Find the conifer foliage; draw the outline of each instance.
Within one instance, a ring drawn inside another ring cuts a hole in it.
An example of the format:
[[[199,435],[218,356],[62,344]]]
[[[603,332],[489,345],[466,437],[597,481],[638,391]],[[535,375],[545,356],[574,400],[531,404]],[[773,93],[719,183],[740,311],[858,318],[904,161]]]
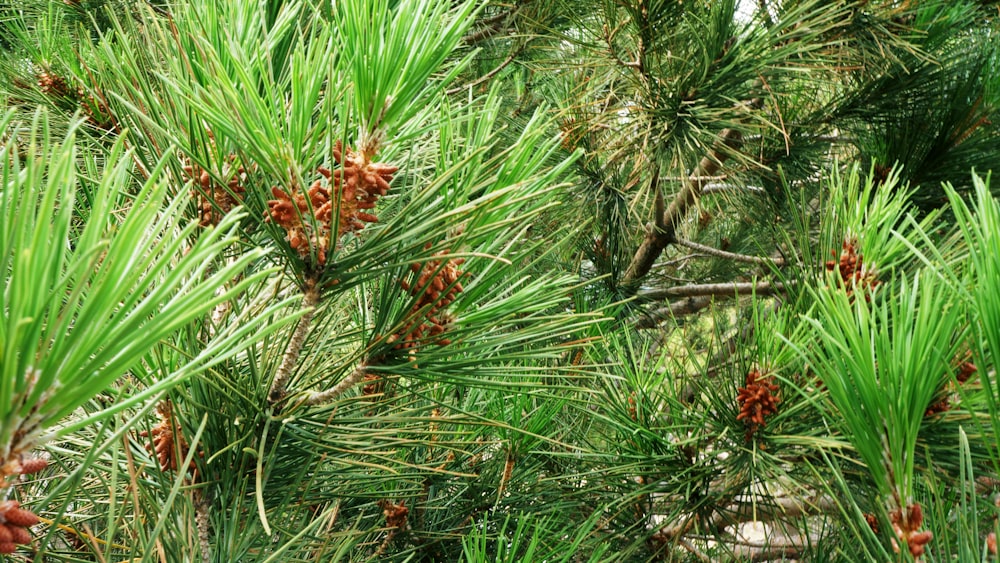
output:
[[[1000,205],[989,187],[1000,150],[996,5],[970,1],[397,0],[277,0],[77,1],[29,0],[0,4],[0,561],[986,561],[995,559],[1000,517],[1000,382]]]

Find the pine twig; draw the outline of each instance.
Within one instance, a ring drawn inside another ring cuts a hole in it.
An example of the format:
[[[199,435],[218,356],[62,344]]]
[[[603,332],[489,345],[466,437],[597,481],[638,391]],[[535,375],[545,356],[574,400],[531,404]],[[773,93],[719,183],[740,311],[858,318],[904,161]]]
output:
[[[332,402],[349,389],[364,381],[365,377],[368,373],[366,365],[362,364],[356,368],[346,377],[333,387],[325,391],[319,392],[311,392],[302,403],[309,406],[323,405]]]
[[[677,242],[677,230],[680,223],[702,194],[702,190],[710,182],[704,178],[716,177],[732,151],[742,145],[743,139],[741,131],[735,128],[726,128],[720,132],[714,147],[702,158],[693,172],[685,177],[683,186],[665,210],[661,212],[658,205],[652,222],[647,224],[645,238],[635,253],[622,279],[621,285],[631,291],[635,291],[643,278],[647,275],[667,246]],[[654,193],[659,191],[659,168],[655,167],[651,183]],[[757,109],[762,105],[762,99],[755,98],[743,104],[748,109]]]
[[[735,295],[773,295],[784,292],[792,284],[762,281],[760,282],[740,282],[705,284],[695,284],[671,287],[646,291],[639,293],[638,297],[645,301],[654,301],[677,297],[694,297],[701,296],[724,297],[731,297]]]
[[[303,307],[308,309],[297,324],[285,353],[281,364],[272,382],[268,397],[269,402],[272,406],[284,399],[287,394],[287,383],[293,371],[297,365],[300,354],[309,330],[316,306],[319,302],[320,294],[318,289],[311,285],[304,291]]]
[[[734,282],[736,283],[697,284],[645,291],[639,294],[640,299],[646,301],[656,301],[672,298],[683,298],[683,300],[673,302],[668,306],[659,308],[644,314],[635,325],[640,329],[655,329],[661,322],[675,317],[693,314],[709,306],[714,299],[729,298],[744,295],[772,296],[784,292],[792,284],[764,282]]]
[[[712,256],[740,262],[764,265],[771,265],[780,266],[784,265],[784,260],[780,258],[776,259],[734,253],[722,250],[685,239],[677,239],[676,243],[681,246]]]
[[[194,491],[193,497],[195,512],[195,518],[201,555],[202,563],[210,563],[211,559],[210,532],[210,504],[199,488]]]
[[[750,555],[748,560],[752,562],[783,561],[802,559],[804,551],[803,546],[787,545],[780,545],[778,546],[772,546],[764,548],[758,548]]]
[[[770,499],[774,502],[763,503],[745,502],[739,501],[732,503],[723,510],[719,512],[713,520],[713,525],[717,526],[754,521],[787,521],[810,515],[835,513],[840,507],[835,498],[813,494],[812,498],[788,497],[782,497]]]
[[[757,186],[729,184],[723,183],[713,183],[704,186],[702,189],[702,195],[706,195],[732,191],[737,191],[748,192],[762,195],[767,193],[765,189]]]
[[[453,95],[468,89],[473,88],[491,79],[509,65],[524,49],[527,44],[525,41],[525,44],[512,51],[509,56],[496,67],[482,76],[467,84],[446,90],[446,95]]]
[[[708,563],[712,560],[706,555],[699,550],[692,544],[688,541],[684,539],[680,539],[678,543],[686,550],[691,553],[700,561]]]
[[[471,45],[490,38],[506,30],[510,21],[517,13],[521,9],[523,5],[517,5],[509,9],[484,19],[479,22],[483,26],[478,29],[470,33],[463,38],[463,43],[467,45]]]

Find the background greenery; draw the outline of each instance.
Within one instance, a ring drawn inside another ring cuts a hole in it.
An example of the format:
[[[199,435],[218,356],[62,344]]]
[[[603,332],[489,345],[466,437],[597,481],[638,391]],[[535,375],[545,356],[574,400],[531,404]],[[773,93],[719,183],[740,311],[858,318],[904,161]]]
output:
[[[0,494],[37,516],[30,543],[0,542],[10,561],[829,561],[994,561],[999,520],[1000,205],[990,192],[989,172],[999,157],[997,5],[991,2],[594,0],[568,1],[303,0],[53,1],[0,2],[0,168],[0,370]],[[17,519],[9,503],[0,505],[0,524]],[[23,469],[38,457],[48,461],[39,473]]]

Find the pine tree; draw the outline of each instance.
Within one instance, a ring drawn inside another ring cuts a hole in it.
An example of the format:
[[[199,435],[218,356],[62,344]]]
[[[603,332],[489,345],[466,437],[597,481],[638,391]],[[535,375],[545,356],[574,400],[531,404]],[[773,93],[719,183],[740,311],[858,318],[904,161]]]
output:
[[[995,7],[973,2],[669,1],[508,2],[187,0],[176,2],[25,2],[0,8],[4,112],[0,188],[0,495],[0,558],[49,561],[307,561],[984,560],[995,556],[1000,416],[995,351],[1000,349],[1000,210],[986,175],[1000,151],[993,115],[997,106]]]

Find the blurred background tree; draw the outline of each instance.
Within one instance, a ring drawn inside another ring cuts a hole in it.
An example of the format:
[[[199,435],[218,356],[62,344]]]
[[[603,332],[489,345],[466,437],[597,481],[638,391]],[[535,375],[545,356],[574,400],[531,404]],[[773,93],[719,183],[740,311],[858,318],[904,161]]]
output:
[[[994,351],[1000,348],[998,207],[982,177],[998,159],[996,5],[980,2],[671,1],[502,2],[372,1],[32,2],[0,4],[4,105],[4,267],[3,399],[14,422],[29,413],[42,429],[29,443],[11,422],[1,430],[8,503],[0,507],[14,536],[0,550],[29,560],[244,561],[426,560],[514,561],[737,560],[984,560],[995,556],[999,413]],[[153,225],[160,210],[179,222],[158,236],[186,257],[222,228],[228,242],[196,255],[201,268],[121,287],[122,298],[100,297],[81,273],[93,258],[144,272],[138,213]],[[173,283],[202,297],[201,304],[150,333],[129,319],[153,319],[140,295],[169,295]],[[66,248],[26,269],[23,255],[46,239],[28,236],[49,215]],[[80,368],[93,335],[71,322],[85,311],[118,336]],[[78,364],[42,361],[62,338]],[[25,301],[26,287],[43,287],[50,299]],[[57,388],[73,383],[74,401],[53,400]]]

